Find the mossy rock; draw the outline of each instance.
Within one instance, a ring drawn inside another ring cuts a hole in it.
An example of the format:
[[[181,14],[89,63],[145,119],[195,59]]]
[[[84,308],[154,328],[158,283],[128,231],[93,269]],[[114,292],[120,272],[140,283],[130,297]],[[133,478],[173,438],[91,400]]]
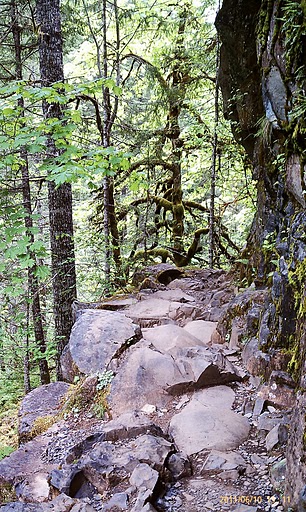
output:
[[[173,265],[165,263],[161,263],[159,264],[153,265],[137,270],[134,275],[132,281],[134,286],[139,286],[146,279],[150,279],[156,282],[164,285],[168,284],[175,279],[178,279],[184,276],[184,272]]]

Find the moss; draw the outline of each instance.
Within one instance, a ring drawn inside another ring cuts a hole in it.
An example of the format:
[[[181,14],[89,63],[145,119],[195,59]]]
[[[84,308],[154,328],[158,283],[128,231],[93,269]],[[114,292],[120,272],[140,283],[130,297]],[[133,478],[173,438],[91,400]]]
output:
[[[1,484],[0,489],[0,504],[4,504],[16,501],[18,500],[18,498],[16,494],[15,489],[13,484],[5,483],[6,484]]]
[[[107,387],[97,392],[91,409],[95,416],[102,419],[107,415],[109,420],[111,420],[112,416],[110,408],[108,402],[108,396],[110,392],[110,385],[107,386]]]
[[[93,412],[93,414],[99,418],[103,418],[107,414],[109,419],[111,419],[111,412],[107,400],[110,390],[110,385],[106,385],[102,387],[99,383],[98,377],[86,378],[88,379],[83,378],[80,382],[71,389],[66,396],[66,402],[60,415],[60,416],[65,418],[69,414],[77,415],[85,410]]]
[[[259,61],[261,61],[262,55],[265,48],[267,44],[268,37],[270,30],[271,19],[273,11],[273,7],[274,1],[272,0],[263,0],[259,15],[259,22],[257,28],[257,38],[260,43],[261,50],[260,51]]]
[[[146,251],[142,250],[140,250],[135,253],[134,260],[139,260],[144,259],[147,257],[153,258],[157,257],[161,258],[163,263],[165,263],[168,259],[173,260],[173,256],[169,250],[157,247],[158,248],[151,249]]]
[[[297,382],[300,371],[301,365],[300,348],[300,345],[298,341],[295,341],[291,348],[287,351],[291,356],[291,358],[288,364],[287,368],[288,372],[292,377]]]
[[[176,204],[178,205],[173,205],[173,213],[175,217],[183,218],[184,216],[184,208],[183,204]]]
[[[37,417],[33,424],[32,428],[29,434],[26,435],[27,441],[28,441],[43,433],[49,429],[57,420],[58,419],[58,415],[53,416],[49,415],[47,416],[43,416]]]
[[[305,288],[306,278],[306,259],[305,259],[297,264],[295,270],[289,272],[288,279],[289,279],[289,283],[292,287],[294,291],[295,307],[297,313],[297,317],[300,318],[304,317],[306,313],[306,292]]]
[[[85,384],[86,379],[82,378],[78,383],[70,388],[63,399],[63,407],[61,415],[62,416],[66,414],[77,410],[79,411],[83,409],[89,405],[92,401],[96,390],[97,379],[93,379],[93,381],[90,386]]]

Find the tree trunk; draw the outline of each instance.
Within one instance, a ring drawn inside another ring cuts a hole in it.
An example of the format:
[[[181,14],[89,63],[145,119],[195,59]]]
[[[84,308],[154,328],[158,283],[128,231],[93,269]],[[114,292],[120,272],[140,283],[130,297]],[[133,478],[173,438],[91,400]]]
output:
[[[39,359],[40,379],[42,385],[50,383],[50,377],[48,365],[45,355],[46,349],[46,343],[41,311],[39,288],[39,284],[37,276],[37,266],[36,257],[34,253],[30,250],[30,257],[35,261],[34,265],[28,268],[28,283],[32,308],[32,314],[34,329],[35,342],[40,351],[41,355]],[[27,234],[30,244],[33,244],[35,240],[32,228],[33,228],[31,198],[31,194],[29,176],[27,151],[24,147],[20,153],[22,163],[21,167],[23,204],[25,212],[25,216],[24,220]],[[11,9],[12,30],[14,41],[16,79],[22,80],[21,30],[19,22],[16,3],[12,0]],[[25,378],[25,390],[27,393],[30,389],[29,365],[28,344],[28,338],[27,340],[26,353],[24,362]],[[21,115],[24,119],[24,98],[18,99],[18,106],[21,110]]]
[[[73,235],[72,202],[72,194],[71,185],[66,183],[56,188],[54,182],[50,181],[48,187],[50,234],[54,312],[55,333],[58,351],[57,362],[57,378],[62,380],[62,375],[60,363],[60,356],[65,346],[68,342],[72,324],[72,311],[71,306],[76,297],[76,285],[75,262]],[[63,67],[61,26],[59,0],[37,0],[37,20],[40,32],[39,49],[41,82],[43,86],[48,86],[64,80]],[[58,103],[50,103],[43,102],[43,110],[45,119],[63,119],[61,107]],[[47,145],[48,156],[50,160],[56,159],[59,153],[53,138],[49,135]]]
[[[172,231],[174,260],[177,266],[183,266],[185,263],[183,235],[184,237],[184,208],[182,200],[183,196],[181,182],[181,169],[182,149],[183,143],[180,137],[180,133],[179,118],[186,91],[186,86],[185,81],[188,82],[188,70],[186,70],[186,64],[184,61],[184,37],[188,13],[185,7],[180,13],[180,19],[174,55],[174,60],[175,64],[172,73],[172,81],[170,87],[169,99],[170,101],[168,119],[168,137],[171,141],[173,154],[173,188],[172,193],[173,215],[173,226]]]
[[[113,178],[110,176],[106,176],[103,183],[104,197],[104,228],[105,250],[105,277],[108,287],[110,283],[110,258],[112,253],[116,268],[118,280],[122,282],[122,265],[120,245],[118,225],[116,215]],[[118,97],[115,98],[113,106],[111,105],[110,88],[103,86],[103,121],[102,144],[105,149],[111,146],[111,131],[117,114],[118,104]],[[103,69],[103,78],[108,78],[108,64],[107,15],[107,1],[103,0],[102,9],[103,43],[102,57],[103,59],[103,66],[99,66],[99,69]],[[119,23],[117,1],[114,0],[114,8],[116,28],[116,60],[115,64],[116,72],[116,82],[119,87],[120,81],[120,63],[119,54],[120,46]],[[111,243],[110,236],[112,239],[112,248]]]
[[[219,114],[219,87],[218,76],[219,68],[220,46],[219,37],[217,34],[216,59],[216,73],[215,96],[214,106],[215,114],[214,125],[213,148],[212,158],[211,175],[210,205],[209,220],[209,267],[214,268],[215,246],[214,238],[215,232],[215,195],[217,171],[217,167],[220,163],[220,155],[218,145],[219,145],[218,136]],[[219,3],[218,10],[220,10],[220,1]]]

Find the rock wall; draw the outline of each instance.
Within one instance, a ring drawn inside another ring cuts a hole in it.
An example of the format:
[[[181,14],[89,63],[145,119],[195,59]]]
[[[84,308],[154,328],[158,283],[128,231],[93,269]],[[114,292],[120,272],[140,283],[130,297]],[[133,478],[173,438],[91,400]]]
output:
[[[306,367],[306,321],[306,214],[305,207],[306,179],[305,175],[306,91],[306,2],[302,0],[225,0],[215,22],[222,43],[221,52],[221,66],[219,78],[223,96],[225,116],[231,120],[235,137],[244,147],[253,164],[253,174],[257,184],[257,211],[248,242],[249,269],[256,268],[255,283],[259,286],[269,283],[271,287],[271,299],[263,316],[259,333],[259,340],[262,350],[274,354],[286,354],[285,360],[290,362],[285,369],[294,377],[299,394],[291,428],[287,458],[286,494],[293,509],[306,511],[305,425]]]

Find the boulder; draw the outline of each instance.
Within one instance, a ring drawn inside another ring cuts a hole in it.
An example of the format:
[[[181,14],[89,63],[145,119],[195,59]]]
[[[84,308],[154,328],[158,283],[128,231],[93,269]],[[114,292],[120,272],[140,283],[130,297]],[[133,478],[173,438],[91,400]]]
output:
[[[271,482],[274,488],[278,490],[279,491],[284,492],[286,484],[286,459],[284,458],[272,465],[270,469]]]
[[[172,350],[187,347],[196,346],[202,343],[200,340],[188,332],[186,329],[173,324],[169,324],[165,325],[157,326],[149,329],[143,329],[142,331],[144,339],[151,342],[154,347],[161,352],[167,353],[171,353]]]
[[[70,388],[69,384],[62,382],[56,382],[38,387],[26,395],[22,400],[18,415],[19,417],[18,434],[20,443],[23,443],[42,433],[42,431],[47,430],[56,419],[63,405],[65,396]]]
[[[154,435],[163,436],[162,429],[149,420],[146,415],[140,412],[132,411],[133,412],[128,412],[111,421],[107,422],[103,429],[103,435],[105,440],[110,441],[114,441],[128,439],[147,433],[150,433]]]
[[[43,507],[39,505],[36,505],[17,502],[13,502],[5,505],[0,506],[0,511],[3,512],[43,512]]]
[[[305,461],[306,445],[306,417],[305,413],[306,409],[306,393],[300,390],[297,394],[297,403],[293,409],[292,418],[290,424],[289,437],[287,445],[286,454],[287,463],[286,467],[285,484],[285,496],[289,497],[290,503],[297,506],[297,510],[301,511],[306,508],[305,497],[306,469]],[[301,463],[297,463],[297,461],[301,461]]]
[[[61,460],[61,463],[70,464],[79,459],[82,454],[89,451],[98,442],[104,441],[113,442],[128,440],[144,434],[150,434],[160,437],[164,436],[162,429],[149,420],[146,415],[140,412],[132,411],[121,415],[121,416],[104,424],[98,431],[85,437],[80,441],[62,450],[65,453]],[[50,459],[52,459],[52,450],[48,447],[48,454]],[[55,450],[55,457],[57,460],[57,450]],[[65,439],[63,439],[63,443],[65,444]]]
[[[156,281],[162,284],[166,285],[175,279],[178,279],[184,275],[184,272],[173,265],[165,263],[159,263],[161,264],[152,265],[136,271],[133,276],[132,284],[135,286],[140,285],[144,279],[148,278],[152,278]]]
[[[184,331],[185,330],[192,335],[200,340],[202,344],[211,344],[211,339],[214,334],[216,330],[217,323],[208,321],[200,320],[196,320],[187,323],[184,327]]]
[[[61,361],[64,379],[72,382],[75,375],[91,375],[95,373],[102,372],[109,364],[113,358],[117,357],[129,346],[135,343],[139,340],[141,335],[139,327],[133,324],[132,320],[122,313],[113,311],[95,310],[85,310],[73,326],[69,342],[64,351]]]
[[[33,504],[17,502],[13,503],[9,503],[0,507],[0,512],[95,512],[95,508],[93,508],[90,504],[81,501],[77,499],[73,499],[63,494],[61,494],[49,502],[41,504]]]
[[[239,453],[235,452],[229,452],[225,453],[217,450],[212,450],[209,454],[201,469],[201,474],[205,475],[204,474],[208,472],[235,470],[241,468],[246,467],[246,462]]]
[[[167,391],[172,394],[183,393],[189,390],[229,383],[235,381],[242,381],[241,377],[238,371],[219,350],[211,348],[198,346],[171,351],[177,366],[179,370],[178,374],[179,378],[174,380],[171,384],[166,387]]]
[[[174,289],[158,291],[154,294],[154,298],[159,298],[164,300],[168,300],[176,302],[187,303],[191,303],[195,302],[195,298],[191,295],[186,293],[182,290],[178,288]]]
[[[259,349],[258,338],[251,338],[245,346],[242,351],[242,360],[250,374],[256,376],[268,376],[270,369],[271,365],[270,356]]]
[[[274,406],[281,409],[290,409],[295,405],[296,401],[296,397],[294,389],[290,386],[283,384],[282,380],[277,379],[280,372],[282,374],[286,372],[281,372],[273,371],[267,385],[262,385],[258,393],[259,397],[266,401],[267,404]]]
[[[130,349],[119,371],[112,382],[109,400],[114,415],[118,415],[135,409],[135,405],[139,410],[146,404],[152,404],[160,407],[164,406],[170,401],[170,397],[166,394],[165,389],[179,381],[184,381],[185,377],[181,375],[171,355],[167,354],[163,354],[146,346],[142,345]]]
[[[278,412],[277,414],[274,413],[272,414],[266,411],[261,414],[258,418],[257,425],[258,430],[262,430],[270,432],[276,425],[280,424],[285,425],[289,425],[290,423],[290,418],[287,414],[283,414]]]
[[[128,510],[129,506],[128,501],[128,494],[123,492],[118,492],[120,493],[115,493],[111,498],[110,500],[103,504],[103,512],[112,512],[113,510],[117,510],[121,511],[124,510]]]
[[[148,464],[144,463],[139,463],[135,468],[132,473],[129,479],[130,484],[138,489],[144,488],[149,490],[153,493],[154,489],[156,486],[159,477],[159,473],[155,470],[151,468]]]
[[[270,451],[275,447],[280,444],[284,444],[287,440],[288,436],[288,429],[285,425],[279,424],[277,424],[267,435],[265,440],[267,451]]]
[[[137,299],[134,297],[125,297],[115,296],[108,299],[106,299],[98,305],[96,309],[102,310],[106,310],[115,311],[121,310],[136,303]]]
[[[238,447],[247,438],[250,428],[248,420],[232,411],[231,408],[235,395],[231,389],[225,386],[220,386],[197,391],[190,403],[179,413],[173,417],[170,423],[169,431],[172,436],[177,447],[189,456],[204,450],[216,450],[223,451],[232,450]]]
[[[179,480],[179,479],[188,477],[192,475],[192,469],[191,464],[187,456],[181,452],[171,454],[167,462],[167,466],[172,476],[175,480]]]
[[[25,496],[27,501],[33,503],[38,503],[42,502],[47,501],[50,496],[50,487],[48,481],[49,477],[49,473],[35,473],[32,475],[30,475],[21,482],[15,485],[15,489],[16,495],[21,498]]]

